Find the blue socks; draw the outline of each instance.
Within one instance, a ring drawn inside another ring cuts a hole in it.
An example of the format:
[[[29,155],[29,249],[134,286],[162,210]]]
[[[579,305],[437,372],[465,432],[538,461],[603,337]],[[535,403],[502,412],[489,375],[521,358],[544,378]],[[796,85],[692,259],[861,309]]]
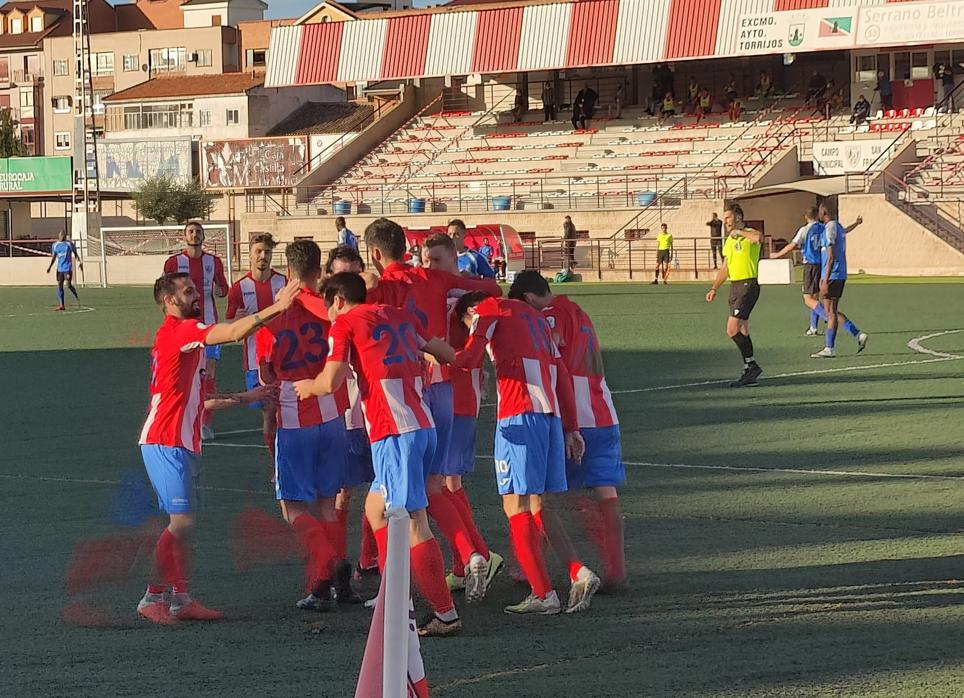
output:
[[[63,287],[59,286],[57,291],[59,303],[60,306],[63,306],[65,302],[65,296]]]
[[[835,345],[835,341],[837,332],[836,328],[832,329],[828,327],[826,334],[826,347],[833,349]]]
[[[816,309],[811,309],[810,318],[810,329],[817,329],[820,316]]]
[[[849,332],[852,336],[857,337],[860,333],[860,331],[854,323],[848,319],[844,324],[844,329]]]

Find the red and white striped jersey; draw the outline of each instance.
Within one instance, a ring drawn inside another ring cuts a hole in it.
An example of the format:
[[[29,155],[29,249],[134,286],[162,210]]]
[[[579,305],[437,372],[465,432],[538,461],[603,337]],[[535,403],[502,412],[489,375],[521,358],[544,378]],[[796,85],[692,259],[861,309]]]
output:
[[[487,345],[495,367],[498,390],[498,420],[526,413],[554,414],[561,417],[566,431],[575,431],[577,423],[571,381],[550,334],[548,323],[543,315],[522,301],[489,297],[477,306],[477,314],[471,335],[463,351],[457,353],[456,368],[478,366]]]
[[[482,366],[483,356],[479,354],[477,364],[463,368],[449,367],[451,381],[453,388],[454,414],[460,416],[478,417],[481,402],[483,382],[483,375]],[[449,297],[449,321],[447,341],[456,350],[464,348],[469,336],[467,328],[455,315],[454,310],[459,298]]]
[[[363,429],[366,427],[363,408],[357,379],[353,373],[346,381],[346,386],[349,405],[345,413],[346,425],[347,430]]]
[[[389,436],[402,434],[435,426],[430,413],[423,401],[423,369],[420,351],[426,342],[415,329],[414,320],[406,313],[392,306],[369,304],[360,304],[337,318],[331,327],[329,360],[350,363],[355,373],[370,440],[374,443]]]
[[[251,277],[250,272],[232,285],[228,292],[227,301],[226,319],[234,320],[239,310],[244,310],[245,314],[250,316],[272,305],[277,294],[285,285],[287,281],[285,276],[271,269],[268,279],[260,282]],[[258,368],[258,361],[255,336],[252,335],[243,340],[243,371],[254,370]]]
[[[195,319],[179,319],[167,315],[156,334],[151,354],[152,361],[149,411],[140,436],[139,443],[184,448],[198,454],[201,448],[200,430],[203,407],[202,385],[205,361],[204,342],[211,328]]]
[[[215,324],[218,320],[218,316],[214,293],[214,288],[228,289],[228,285],[220,258],[207,252],[203,252],[199,258],[193,258],[183,252],[169,257],[164,264],[164,273],[188,272],[199,293],[199,302],[201,310],[201,319],[206,325]]]
[[[592,321],[582,308],[565,296],[556,296],[552,304],[543,311],[573,382],[579,428],[609,427],[619,423],[610,391],[606,382],[601,351]]]
[[[314,378],[323,370],[328,350],[328,339],[331,323],[306,309],[302,302],[296,301],[290,308],[267,324],[265,328],[274,338],[270,357],[270,361],[278,386],[277,420],[279,428],[291,429],[318,425],[336,419],[342,418],[348,406],[347,393],[344,388],[333,395],[314,396],[304,400],[299,400],[293,386],[296,381]],[[309,295],[317,299],[317,294],[302,288],[301,296]]]

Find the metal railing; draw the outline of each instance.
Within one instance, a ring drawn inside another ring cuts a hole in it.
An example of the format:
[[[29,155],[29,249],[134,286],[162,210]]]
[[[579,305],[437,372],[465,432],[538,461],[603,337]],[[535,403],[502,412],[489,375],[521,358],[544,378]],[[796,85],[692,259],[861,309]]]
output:
[[[885,198],[892,204],[937,236],[959,251],[964,252],[964,222],[961,217],[960,200],[947,202],[941,201],[932,196],[932,192],[925,188],[910,184],[902,179],[883,172]],[[956,218],[952,205],[957,204]]]

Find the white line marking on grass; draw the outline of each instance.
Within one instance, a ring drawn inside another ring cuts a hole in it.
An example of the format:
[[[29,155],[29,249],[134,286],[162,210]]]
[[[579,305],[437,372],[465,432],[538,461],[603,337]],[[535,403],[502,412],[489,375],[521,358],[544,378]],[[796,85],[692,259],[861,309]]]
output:
[[[793,468],[711,465],[623,461],[625,465],[660,468],[705,470],[738,471],[760,473],[770,472],[792,474],[822,475],[840,477],[859,477],[893,479],[945,480],[958,481],[964,480],[964,475],[944,475],[892,473],[861,471],[847,471]]]
[[[960,329],[950,330],[942,331],[915,338],[911,340],[907,343],[908,348],[918,353],[930,355],[936,357],[947,359],[959,359],[964,358],[959,355],[931,350],[924,347],[920,343],[936,337],[959,333],[964,331]]]
[[[118,480],[91,479],[45,476],[6,474],[0,473],[0,479],[13,480],[19,480],[60,483],[77,484],[112,485],[118,485],[122,482]],[[206,491],[226,492],[250,494],[259,494],[264,491],[259,490],[206,486],[201,486],[199,489]]]
[[[262,428],[248,428],[246,429],[241,429],[225,431],[219,431],[215,433],[215,439],[225,436],[245,434],[250,433],[262,433]],[[214,441],[204,441],[205,445],[211,445]]]
[[[19,318],[45,316],[55,316],[58,312],[52,308],[48,311],[42,312],[7,314],[0,316],[4,318]],[[77,309],[69,309],[65,311],[61,311],[65,317],[75,314],[87,313],[92,312],[96,309],[92,307],[82,306]]]
[[[242,448],[247,448],[266,449],[267,447],[263,444],[243,444],[224,442],[209,441],[204,443],[204,447],[212,447],[217,446],[221,447]]]

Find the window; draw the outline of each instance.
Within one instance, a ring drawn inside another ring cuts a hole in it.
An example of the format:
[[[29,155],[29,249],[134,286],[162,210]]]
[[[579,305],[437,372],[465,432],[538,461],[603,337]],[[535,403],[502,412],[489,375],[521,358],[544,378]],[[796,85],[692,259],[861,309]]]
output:
[[[202,127],[211,126],[211,112],[207,110],[202,110],[204,111],[199,111],[199,126]]]
[[[67,96],[55,96],[52,101],[53,103],[53,109],[54,113],[69,113],[71,108],[71,97]]]
[[[10,34],[19,34],[23,33],[23,20],[20,18],[11,18],[9,22],[10,26]]]
[[[212,66],[212,50],[208,49],[197,51],[197,63],[196,63],[198,67],[208,67]]]
[[[857,57],[857,82],[871,83],[876,81],[877,65],[876,55],[863,55]]]
[[[124,107],[124,129],[159,129],[193,127],[193,103],[168,103],[128,107]]]
[[[39,32],[43,31],[44,27],[43,18],[42,16],[35,16],[30,18],[30,32]]]
[[[57,132],[55,135],[55,150],[68,150],[71,146],[71,141],[70,132]]]
[[[25,126],[21,125],[21,138],[24,144],[32,147],[34,144],[34,130],[32,126]]]
[[[255,67],[262,67],[266,65],[267,57],[267,50],[263,49],[259,50],[249,49],[246,52],[247,65]]]
[[[928,56],[927,52],[913,52],[911,58],[911,79],[927,79],[931,77],[931,68],[928,60]]]
[[[236,109],[230,109],[226,111],[226,125],[236,125],[240,123],[239,116],[239,111]]]
[[[66,76],[69,74],[68,69],[68,61],[64,60],[53,60],[53,72],[55,76]]]
[[[138,71],[140,67],[139,64],[139,56],[136,54],[130,54],[128,55],[124,55],[123,60],[123,70],[126,72],[131,72]]]
[[[103,100],[108,95],[112,94],[112,90],[94,90],[92,97],[92,110],[94,114],[100,114],[104,113],[105,107]]]
[[[91,55],[91,65],[94,76],[106,76],[113,75],[114,71],[114,52],[104,52]]]
[[[151,72],[167,72],[184,70],[186,62],[186,49],[182,47],[173,48],[151,49],[149,53],[149,68]]]
[[[34,94],[33,89],[26,89],[20,91],[20,104],[21,108],[32,108],[34,105]]]

